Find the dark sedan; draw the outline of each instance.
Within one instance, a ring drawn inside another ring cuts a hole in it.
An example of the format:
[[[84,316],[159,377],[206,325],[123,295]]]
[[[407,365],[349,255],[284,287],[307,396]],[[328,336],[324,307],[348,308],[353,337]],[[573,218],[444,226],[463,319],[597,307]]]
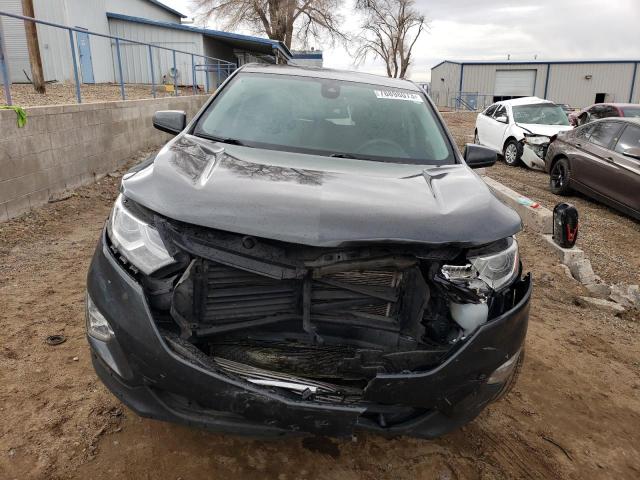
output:
[[[620,103],[598,103],[577,112],[568,113],[569,121],[572,126],[580,126],[599,119],[615,117],[636,118],[640,117],[640,104]]]
[[[550,144],[545,160],[545,170],[550,173],[550,187],[553,193],[564,195],[576,190],[611,206],[635,218],[640,220],[640,138],[640,119],[609,118],[581,126],[560,136]]]

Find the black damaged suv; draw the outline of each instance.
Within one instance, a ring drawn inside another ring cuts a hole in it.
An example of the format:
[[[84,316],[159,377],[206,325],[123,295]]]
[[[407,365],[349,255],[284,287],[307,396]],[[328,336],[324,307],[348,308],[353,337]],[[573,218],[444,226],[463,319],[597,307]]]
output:
[[[468,145],[462,158],[431,101],[411,82],[355,73],[284,66],[249,65],[237,70],[188,125],[183,111],[156,112],[154,126],[177,135],[154,156],[125,175],[119,195],[92,260],[87,283],[87,330],[95,371],[110,390],[139,415],[235,433],[267,436],[299,432],[344,436],[358,429],[426,437],[438,436],[469,421],[508,389],[520,364],[528,320],[531,277],[522,275],[515,235],[522,227],[518,215],[498,200],[471,168],[492,165],[496,154],[477,145]]]

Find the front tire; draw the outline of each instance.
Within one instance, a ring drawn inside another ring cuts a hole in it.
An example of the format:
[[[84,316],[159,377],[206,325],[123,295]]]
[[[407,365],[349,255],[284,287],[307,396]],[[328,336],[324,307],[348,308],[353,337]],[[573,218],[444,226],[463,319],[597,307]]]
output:
[[[517,166],[521,163],[521,159],[523,151],[522,145],[514,139],[510,139],[504,146],[503,156],[506,164],[510,166]]]
[[[553,164],[550,173],[549,185],[551,192],[557,195],[568,195],[571,193],[571,189],[569,185],[571,175],[569,162],[567,158],[561,158]]]

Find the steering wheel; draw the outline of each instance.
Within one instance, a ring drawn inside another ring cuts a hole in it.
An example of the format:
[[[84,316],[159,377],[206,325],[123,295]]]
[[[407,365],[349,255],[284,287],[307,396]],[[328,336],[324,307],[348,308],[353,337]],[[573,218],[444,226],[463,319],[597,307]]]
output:
[[[357,148],[355,153],[371,153],[371,151],[366,151],[371,147],[377,145],[383,146],[390,147],[396,151],[401,152],[404,156],[408,156],[406,152],[398,143],[388,139],[377,138],[369,140],[362,144]]]

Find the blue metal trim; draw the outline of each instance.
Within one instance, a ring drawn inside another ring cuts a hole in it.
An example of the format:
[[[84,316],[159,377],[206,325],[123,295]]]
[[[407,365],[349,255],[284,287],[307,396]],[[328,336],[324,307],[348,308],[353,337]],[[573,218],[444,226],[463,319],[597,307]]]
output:
[[[582,61],[578,60],[567,60],[545,61],[466,61],[462,62],[458,61],[452,61],[446,60],[431,68],[435,68],[444,63],[450,63],[464,65],[513,65],[511,64],[520,65],[544,65],[549,64],[553,65],[558,64],[623,64],[640,62],[640,59],[632,60],[634,59],[621,59],[617,60],[614,59],[610,60],[586,60]]]
[[[634,90],[637,74],[638,67],[638,63],[637,62],[634,64],[634,68],[632,78],[630,93],[629,98],[629,103],[633,103],[633,98]]]
[[[156,97],[156,88],[154,74],[153,55],[152,50],[152,46],[148,45],[149,60],[150,68],[150,74],[152,86],[152,94],[155,99]]]
[[[76,59],[75,44],[73,34],[73,32],[70,28],[69,33],[70,44],[71,50],[71,54],[73,62],[74,78],[75,79],[76,95],[78,103],[81,103],[81,96],[80,81],[78,72],[77,57]]]
[[[0,71],[2,74],[2,78],[6,104],[10,106],[12,105],[11,88],[11,81],[7,64],[8,60],[5,56],[5,45],[3,31],[1,22],[0,18]]]
[[[146,0],[153,4],[176,15],[177,15],[182,18],[187,18],[187,16],[176,10],[175,10],[168,6],[162,3],[157,0]]]
[[[177,70],[176,57],[176,53],[177,52],[173,51],[173,71],[174,77],[173,75],[174,83],[174,96],[178,96],[177,77]]]
[[[131,22],[151,25],[180,30],[189,31],[224,40],[237,40],[251,42],[264,45],[270,45],[276,48],[282,52],[289,61],[292,57],[292,52],[280,41],[251,36],[238,34],[203,28],[196,27],[174,23],[153,20],[110,12],[105,13],[108,18],[123,20]]]
[[[543,99],[547,99],[548,86],[549,82],[550,72],[551,64],[549,63],[547,63],[547,67],[546,78],[545,83]]]
[[[459,92],[462,92],[463,83],[464,65],[465,64],[461,64],[460,75],[459,88]]]
[[[195,67],[195,61],[193,53],[191,56],[192,77],[192,85],[193,89],[192,90],[193,94],[197,94],[196,72]]]
[[[121,59],[119,39],[117,38],[115,39],[116,51],[117,61],[119,73],[119,77],[121,94],[123,100],[126,100],[125,88],[124,87],[123,75]],[[175,56],[175,51],[174,54]]]
[[[443,60],[445,61],[442,61],[436,65],[430,68],[434,69],[444,64],[445,63],[460,64],[460,62],[447,60]]]

